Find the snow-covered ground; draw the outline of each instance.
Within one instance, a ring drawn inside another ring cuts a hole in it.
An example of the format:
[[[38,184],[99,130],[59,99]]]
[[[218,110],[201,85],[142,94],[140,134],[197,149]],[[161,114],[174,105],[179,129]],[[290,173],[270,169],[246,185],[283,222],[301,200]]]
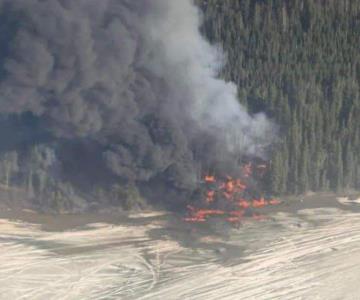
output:
[[[156,217],[149,218],[149,222],[119,225],[95,223],[75,229],[63,231],[45,231],[38,225],[4,219],[0,220],[0,299],[128,299],[257,299],[360,299],[360,214],[335,208],[302,209],[294,214],[277,212],[270,219],[260,222],[250,221],[238,229],[229,229],[229,234],[225,237],[210,234],[200,237],[199,246],[187,247],[166,230],[166,222],[155,221]],[[164,230],[160,236],[153,233],[157,230]]]

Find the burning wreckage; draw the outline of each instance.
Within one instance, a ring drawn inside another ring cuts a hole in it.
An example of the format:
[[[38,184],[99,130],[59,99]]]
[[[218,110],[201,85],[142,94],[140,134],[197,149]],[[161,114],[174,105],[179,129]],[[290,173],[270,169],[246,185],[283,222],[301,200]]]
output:
[[[213,174],[208,174],[204,175],[200,183],[202,192],[202,198],[196,204],[187,206],[187,217],[184,218],[184,221],[194,223],[202,223],[214,218],[219,218],[236,225],[241,223],[245,218],[249,217],[255,220],[261,220],[266,217],[259,213],[260,208],[278,205],[282,202],[274,198],[266,197],[257,191],[257,181],[265,176],[268,166],[264,163],[256,164],[252,162],[244,164],[241,171],[241,175],[237,178],[227,175],[223,175],[217,176]]]
[[[244,106],[240,104],[236,85],[221,78],[220,74],[226,60],[222,51],[208,42],[201,33],[201,21],[199,10],[191,0],[178,1],[158,0],[81,1],[61,0],[42,1],[32,0],[24,1],[0,0],[4,16],[0,21],[0,32],[7,32],[0,63],[0,134],[3,138],[0,153],[0,196],[12,204],[19,198],[19,205],[45,211],[79,212],[114,207],[130,210],[153,204],[173,208],[184,207],[183,200],[189,198],[195,189],[200,166],[219,165],[228,171],[232,169],[233,157],[238,155],[261,156],[258,149],[273,143],[275,130],[271,121],[263,113],[249,114]],[[224,214],[237,219],[242,210],[235,204],[245,198],[253,207],[266,201],[246,199],[249,189],[242,186],[249,183],[245,173],[237,180],[219,174],[213,182],[205,179],[201,185],[205,190],[205,209],[222,209],[220,202],[239,210],[226,208]],[[189,218],[206,219],[209,215],[194,208]]]

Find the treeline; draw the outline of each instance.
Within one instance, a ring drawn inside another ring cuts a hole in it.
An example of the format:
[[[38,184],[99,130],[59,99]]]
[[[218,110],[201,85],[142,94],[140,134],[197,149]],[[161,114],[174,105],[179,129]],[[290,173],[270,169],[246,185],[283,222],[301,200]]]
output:
[[[75,184],[75,179],[70,180],[69,174],[64,174],[64,171],[56,155],[56,150],[57,146],[50,143],[30,146],[6,152],[0,154],[0,201],[11,206],[9,207],[29,207],[44,212],[70,212],[74,213],[109,208],[119,208],[127,210],[137,209],[146,207],[145,201],[140,194],[136,186],[132,184],[121,184],[121,182],[110,182],[108,186],[95,185],[91,188],[87,186],[83,190],[79,184]]]
[[[360,68],[360,1],[342,0],[210,0],[197,2],[204,14],[204,23],[203,30],[212,43],[222,45],[227,55],[228,62],[223,72],[224,78],[235,82],[239,89],[239,98],[252,112],[265,111],[280,127],[281,142],[275,144],[271,164],[271,173],[269,177],[269,190],[278,194],[328,190],[341,191],[347,189],[360,188],[360,100],[359,96]]]

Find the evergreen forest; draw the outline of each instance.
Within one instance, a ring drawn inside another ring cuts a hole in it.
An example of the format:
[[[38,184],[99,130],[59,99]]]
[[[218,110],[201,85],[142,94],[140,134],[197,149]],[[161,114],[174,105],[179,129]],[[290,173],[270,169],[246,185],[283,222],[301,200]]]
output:
[[[280,142],[276,142],[272,149],[271,168],[267,184],[270,191],[276,194],[294,194],[310,191],[342,191],[360,188],[360,88],[360,1],[344,0],[340,1],[326,0],[209,0],[197,2],[203,12],[204,24],[202,30],[212,43],[222,45],[227,57],[227,62],[222,75],[225,79],[236,83],[239,90],[239,100],[253,113],[264,111],[274,120],[279,127]]]

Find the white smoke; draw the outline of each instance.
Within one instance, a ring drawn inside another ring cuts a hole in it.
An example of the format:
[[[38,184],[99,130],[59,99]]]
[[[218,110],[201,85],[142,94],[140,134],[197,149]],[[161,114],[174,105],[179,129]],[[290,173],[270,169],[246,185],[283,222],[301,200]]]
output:
[[[226,82],[219,77],[219,73],[225,62],[225,55],[218,46],[211,45],[200,33],[201,19],[201,14],[191,0],[172,1],[164,0],[154,0],[154,9],[148,16],[145,23],[149,31],[149,39],[156,45],[162,47],[153,50],[158,52],[157,59],[151,60],[151,69],[157,71],[159,76],[165,77],[173,86],[176,91],[177,101],[182,102],[181,95],[191,98],[190,111],[192,118],[199,124],[201,128],[209,131],[215,135],[224,136],[229,150],[233,152],[245,152],[257,155],[262,153],[255,153],[273,141],[274,125],[261,113],[251,117],[239,102],[236,84],[230,82]],[[164,64],[168,65],[164,69]]]

